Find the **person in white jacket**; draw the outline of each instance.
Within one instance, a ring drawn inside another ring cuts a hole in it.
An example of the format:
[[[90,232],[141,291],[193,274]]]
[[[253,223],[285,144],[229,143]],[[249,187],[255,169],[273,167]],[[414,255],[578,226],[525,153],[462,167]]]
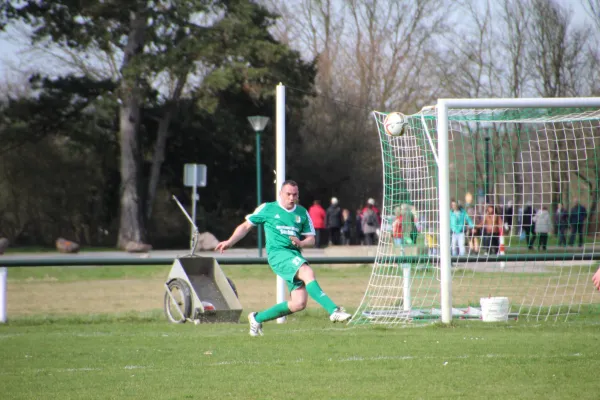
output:
[[[538,245],[538,250],[542,249],[545,251],[547,247],[548,235],[551,229],[551,219],[550,215],[546,206],[542,206],[542,207],[536,214],[534,218],[535,224],[535,231],[539,238]]]

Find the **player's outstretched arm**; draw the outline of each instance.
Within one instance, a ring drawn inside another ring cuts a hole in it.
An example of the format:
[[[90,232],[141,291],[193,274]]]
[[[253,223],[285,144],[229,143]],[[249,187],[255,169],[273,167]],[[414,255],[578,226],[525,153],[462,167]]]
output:
[[[592,281],[595,287],[599,290],[600,290],[600,268],[598,268],[598,269],[594,275],[593,276]]]
[[[253,227],[248,221],[245,221],[237,227],[229,239],[221,242],[216,246],[215,251],[222,253],[227,249],[232,247],[239,241],[244,238],[247,234]]]

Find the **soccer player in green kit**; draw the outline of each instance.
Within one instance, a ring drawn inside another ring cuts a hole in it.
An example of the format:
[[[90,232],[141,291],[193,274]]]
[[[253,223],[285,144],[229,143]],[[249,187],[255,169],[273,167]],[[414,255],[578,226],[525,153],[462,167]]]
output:
[[[303,310],[306,306],[309,295],[328,312],[332,322],[346,322],[352,317],[338,306],[323,292],[315,278],[315,274],[301,253],[301,248],[313,246],[315,231],[307,210],[303,207],[296,204],[299,197],[299,191],[297,183],[291,180],[287,180],[283,183],[279,196],[279,201],[261,204],[252,214],[246,216],[246,221],[239,225],[228,240],[219,243],[215,250],[221,252],[233,246],[240,240],[256,225],[263,224],[266,232],[266,248],[269,264],[272,270],[286,282],[290,293],[290,300],[276,305],[268,309],[258,312],[252,312],[248,315],[251,336],[262,336],[262,323]]]

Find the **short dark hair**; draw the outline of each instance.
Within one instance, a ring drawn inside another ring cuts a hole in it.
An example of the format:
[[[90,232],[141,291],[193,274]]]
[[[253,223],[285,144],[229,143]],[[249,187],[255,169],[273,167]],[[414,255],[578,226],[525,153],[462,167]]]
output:
[[[285,185],[289,185],[294,187],[298,187],[298,184],[293,180],[288,179],[283,182],[281,187],[283,188]]]

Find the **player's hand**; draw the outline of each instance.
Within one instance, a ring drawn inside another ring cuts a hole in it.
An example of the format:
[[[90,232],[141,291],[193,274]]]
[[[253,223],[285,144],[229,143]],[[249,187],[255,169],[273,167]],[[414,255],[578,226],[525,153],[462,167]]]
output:
[[[592,281],[595,287],[599,290],[600,290],[600,268],[599,268],[594,275],[592,279]]]
[[[301,248],[301,240],[298,238],[294,236],[290,236],[290,239],[293,245],[298,248]]]
[[[217,251],[222,254],[225,250],[231,247],[231,246],[228,240],[226,241],[219,242],[215,249],[215,251]]]

